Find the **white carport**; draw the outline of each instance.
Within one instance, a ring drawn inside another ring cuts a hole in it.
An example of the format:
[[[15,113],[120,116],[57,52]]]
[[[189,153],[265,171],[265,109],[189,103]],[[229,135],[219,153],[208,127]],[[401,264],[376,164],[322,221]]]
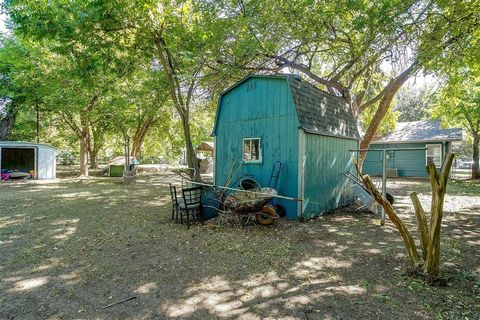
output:
[[[9,141],[0,141],[0,171],[5,169],[10,170],[16,170],[32,174],[32,178],[37,179],[54,179],[56,176],[56,150],[54,147],[44,144],[38,144],[25,142]]]

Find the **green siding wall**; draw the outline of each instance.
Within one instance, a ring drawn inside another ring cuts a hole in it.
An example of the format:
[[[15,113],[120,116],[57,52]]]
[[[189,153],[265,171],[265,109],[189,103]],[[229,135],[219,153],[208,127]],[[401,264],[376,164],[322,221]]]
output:
[[[346,205],[353,200],[349,183],[344,173],[348,171],[354,172],[352,153],[348,150],[354,150],[358,148],[358,142],[353,140],[308,134],[305,134],[304,178],[304,217],[308,219],[330,210]]]
[[[217,123],[215,135],[216,145],[215,185],[224,185],[233,163],[242,161],[242,138],[261,138],[262,148],[262,164],[243,164],[233,180],[242,175],[252,175],[263,187],[268,185],[273,165],[277,161],[282,161],[283,167],[277,189],[281,195],[296,197],[298,189],[298,169],[297,165],[298,153],[298,129],[299,125],[288,84],[284,79],[257,79],[253,78],[246,81],[224,95],[221,99],[217,116]],[[297,205],[294,201],[277,200],[286,207],[287,217],[297,219]]]
[[[391,151],[388,153],[387,168],[398,168],[398,176],[403,177],[427,177],[427,173],[425,168],[426,164],[426,150],[415,150],[411,151]],[[363,165],[362,171],[367,174],[374,175],[382,175],[382,152],[374,151],[369,151]],[[378,149],[409,148],[425,148],[427,144],[443,144],[442,155],[444,159],[448,151],[449,143],[447,142],[442,143],[436,142],[430,142],[428,143],[418,143],[384,144],[372,144],[369,149]]]

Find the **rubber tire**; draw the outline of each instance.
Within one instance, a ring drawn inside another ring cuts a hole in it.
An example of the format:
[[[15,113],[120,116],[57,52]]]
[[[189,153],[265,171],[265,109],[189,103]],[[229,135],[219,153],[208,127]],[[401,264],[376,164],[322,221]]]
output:
[[[264,213],[273,217],[278,217],[277,211],[276,210],[274,206],[272,205],[267,204],[262,209],[261,211],[263,214],[256,213],[256,222],[262,225],[272,225],[275,219],[271,218],[266,218]]]
[[[284,206],[280,204],[273,204],[273,205],[275,208],[279,217],[285,217],[286,215],[286,210],[285,206]]]
[[[386,194],[386,198],[391,205],[393,205],[395,201],[395,199],[393,195],[387,192]]]

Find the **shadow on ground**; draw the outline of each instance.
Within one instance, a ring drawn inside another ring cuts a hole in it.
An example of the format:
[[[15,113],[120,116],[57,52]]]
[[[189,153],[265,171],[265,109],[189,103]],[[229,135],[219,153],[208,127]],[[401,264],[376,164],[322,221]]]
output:
[[[480,271],[478,252],[480,241],[480,196],[458,194],[447,197],[442,248],[442,269],[451,279],[450,286],[442,288],[430,287],[405,275],[406,257],[401,238],[389,222],[383,229],[374,215],[341,211],[303,223],[283,221],[273,227],[250,226],[243,228],[214,221],[190,229],[170,221],[168,182],[181,183],[180,179],[169,172],[160,175],[140,176],[136,185],[125,186],[116,178],[97,178],[85,180],[68,179],[47,183],[5,183],[0,190],[1,207],[0,222],[0,319],[60,319],[64,318],[133,319],[201,319],[224,318],[247,319],[379,319],[475,318],[480,312],[478,275]],[[407,190],[417,190],[426,207],[429,200],[427,181],[399,181],[391,186],[397,197],[396,209],[413,229],[413,216]],[[132,300],[103,309],[102,307],[135,296]]]

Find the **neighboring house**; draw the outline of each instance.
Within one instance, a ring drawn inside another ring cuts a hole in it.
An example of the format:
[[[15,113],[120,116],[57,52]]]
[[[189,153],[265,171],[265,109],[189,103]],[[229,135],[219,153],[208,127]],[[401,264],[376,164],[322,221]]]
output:
[[[224,185],[231,174],[236,175],[229,181],[235,181],[239,176],[250,175],[264,187],[268,186],[275,161],[281,161],[283,165],[277,188],[280,195],[296,198],[303,198],[305,202],[298,202],[287,200],[276,200],[286,207],[286,216],[291,219],[307,219],[347,204],[353,197],[349,186],[344,176],[344,172],[353,170],[351,149],[358,149],[359,135],[356,122],[350,110],[342,100],[318,89],[307,82],[292,76],[264,76],[252,75],[244,79],[224,92],[220,96],[213,133],[215,140],[215,161],[214,180],[216,185]],[[238,172],[232,172],[233,163],[243,163]]]
[[[203,142],[194,149],[198,152],[206,152],[213,153],[214,149],[214,142],[213,141],[209,142]]]
[[[395,174],[400,177],[425,177],[428,175],[425,168],[427,164],[434,163],[439,169],[447,154],[452,151],[452,144],[456,141],[462,141],[462,128],[442,129],[440,121],[415,121],[413,122],[402,122],[398,123],[395,131],[373,141],[370,146],[371,149],[425,148],[421,150],[405,151],[389,151],[387,154],[387,167],[391,175]],[[382,175],[382,152],[369,151],[362,168],[363,172],[372,175]]]
[[[56,176],[56,149],[49,145],[24,142],[10,141],[0,141],[0,171],[3,173],[8,173],[13,175],[17,172],[29,173],[33,179],[54,179]]]

